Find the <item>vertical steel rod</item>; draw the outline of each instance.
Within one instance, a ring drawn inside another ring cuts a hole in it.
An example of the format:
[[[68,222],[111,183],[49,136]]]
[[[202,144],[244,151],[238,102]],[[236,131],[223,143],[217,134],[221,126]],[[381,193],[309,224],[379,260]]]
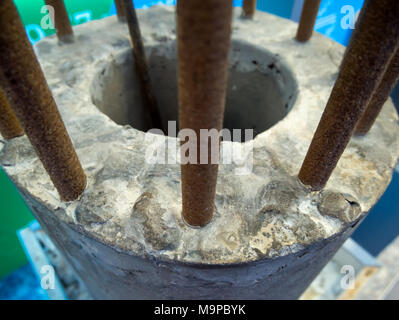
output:
[[[254,15],[256,10],[256,0],[245,0],[243,1],[242,10],[242,16],[245,18],[253,18]]]
[[[396,50],[399,39],[399,1],[381,0],[368,0],[363,8],[364,12],[360,17],[344,59],[337,79],[306,156],[299,173],[299,178],[302,183],[308,186],[313,190],[319,190],[324,187],[348,143],[356,125],[363,113],[375,90],[379,84],[388,65]]]
[[[374,93],[372,98],[366,109],[366,110],[356,127],[355,132],[356,135],[366,135],[373,125],[381,110],[384,104],[388,99],[398,80],[399,76],[399,50],[397,50],[388,67],[378,87]]]
[[[63,0],[45,0],[46,4],[54,8],[54,16],[51,16],[56,32],[58,39],[62,42],[68,43],[73,42],[74,37],[72,28],[66,8]]]
[[[16,8],[12,0],[3,0],[0,9],[0,50],[1,54],[0,63],[0,85],[4,90],[17,117],[59,193],[62,200],[67,201],[76,200],[86,187],[86,177],[74,149],[42,71],[27,36],[23,25]]]
[[[0,87],[0,134],[6,139],[11,139],[20,136],[24,134],[23,130],[10,106],[3,90]]]
[[[115,0],[115,4],[117,13],[118,20],[121,22],[126,22],[126,15],[124,9],[123,0]]]
[[[141,90],[145,104],[144,105],[145,111],[147,112],[148,122],[152,128],[162,128],[162,124],[157,102],[157,101],[153,92],[147,59],[146,59],[144,46],[142,40],[139,24],[134,6],[132,0],[123,0],[124,10],[126,16],[126,20],[128,25],[133,47],[133,51],[137,73],[139,77],[141,86]]]
[[[300,42],[306,42],[311,38],[318,13],[321,0],[305,0],[302,10],[300,21],[298,27],[296,36],[296,40]]]
[[[190,226],[204,226],[212,219],[214,208],[214,201],[218,169],[218,165],[209,163],[209,155],[210,151],[208,146],[208,164],[200,164],[200,129],[213,129],[222,130],[227,78],[228,56],[231,40],[232,0],[178,0],[177,5],[178,66],[178,89],[180,129],[193,129],[197,136],[194,148],[197,148],[197,163],[182,164],[181,168],[182,176],[183,218]],[[194,143],[192,140],[185,143]]]

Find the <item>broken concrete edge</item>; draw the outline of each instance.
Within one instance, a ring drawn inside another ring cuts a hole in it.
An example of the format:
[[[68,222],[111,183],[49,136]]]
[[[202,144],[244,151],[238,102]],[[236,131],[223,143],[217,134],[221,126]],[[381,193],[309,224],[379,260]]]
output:
[[[45,208],[80,232],[118,251],[149,258],[188,264],[213,265],[231,265],[280,257],[301,252],[313,244],[333,237],[363,217],[377,201],[388,185],[399,155],[399,134],[398,117],[391,101],[387,102],[375,126],[365,138],[353,138],[324,191],[310,194],[298,183],[296,176],[332,87],[344,47],[316,33],[307,44],[299,44],[293,40],[296,28],[296,23],[261,12],[251,21],[240,19],[236,11],[233,29],[233,38],[273,53],[275,76],[280,77],[282,92],[287,82],[279,71],[285,66],[293,72],[298,84],[299,94],[291,111],[284,119],[254,139],[253,170],[247,177],[234,175],[235,165],[221,166],[217,189],[215,218],[208,226],[200,230],[189,228],[181,221],[180,175],[178,165],[149,165],[144,160],[146,145],[144,133],[128,126],[119,126],[98,110],[91,101],[89,90],[96,76],[119,53],[129,48],[128,36],[125,26],[112,17],[75,27],[76,42],[67,47],[60,47],[54,37],[45,38],[36,45],[36,51],[80,159],[88,176],[88,187],[80,200],[62,204],[25,136],[14,139],[4,144],[0,159],[3,168],[21,192],[37,217]],[[170,58],[170,46],[175,41],[173,8],[158,6],[145,11],[139,10],[145,47],[164,47],[157,53]],[[234,61],[237,67],[250,72],[270,70],[264,60],[255,65],[249,55],[245,61]],[[232,143],[233,148],[238,148],[238,143]],[[337,203],[342,210],[336,210]]]
[[[264,259],[250,263],[223,265],[194,264],[163,260],[152,256],[145,258],[116,249],[87,236],[59,219],[45,208],[37,219],[84,280],[92,295],[96,299],[240,299],[296,299],[309,284],[325,264],[353,231],[353,228],[348,228],[333,237],[312,243],[306,250],[290,255],[281,256],[275,259]]]
[[[152,254],[155,252],[147,252],[143,250],[141,253],[141,257],[149,260],[156,264],[161,262],[170,263],[176,266],[180,265],[186,267],[202,269],[209,269],[217,268],[224,269],[227,267],[236,267],[240,266],[243,267],[251,265],[252,266],[264,263],[271,260],[275,260],[280,257],[277,256],[261,258],[254,261],[244,261],[228,263],[209,263],[187,262],[171,259],[167,256],[158,255],[160,256]],[[105,241],[98,235],[88,232],[80,225],[78,225],[71,221],[68,222],[60,220],[77,233],[81,233],[85,237],[110,248],[120,253],[137,257],[138,252],[129,251],[123,250],[111,242]],[[302,249],[293,253],[294,256],[302,257],[308,253],[311,246],[316,245],[316,246],[320,245],[324,242],[328,243],[336,240],[341,237],[346,230],[342,230],[328,238],[322,238],[318,239],[308,247]],[[355,229],[365,217],[365,215],[359,217],[347,225],[348,229]],[[27,203],[33,212],[43,212],[43,209],[38,209],[39,202],[33,201]],[[47,228],[47,233],[52,234],[52,232]],[[28,197],[21,192],[21,193],[25,199]]]

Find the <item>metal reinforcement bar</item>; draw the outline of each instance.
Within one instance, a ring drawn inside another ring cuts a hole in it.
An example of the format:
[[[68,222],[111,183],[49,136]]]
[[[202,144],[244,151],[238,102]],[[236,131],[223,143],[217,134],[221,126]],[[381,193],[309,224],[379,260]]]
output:
[[[299,173],[299,178],[302,183],[308,186],[313,190],[319,190],[324,187],[348,143],[357,124],[364,112],[375,90],[379,84],[390,61],[397,48],[399,37],[399,1],[381,0],[368,0],[363,8],[363,12],[360,16],[345,56],[337,79],[306,156]]]
[[[300,42],[306,42],[311,38],[319,9],[320,4],[321,0],[305,0],[302,10],[300,21],[298,27],[296,36],[296,40]]]
[[[142,40],[139,24],[134,6],[132,0],[123,0],[123,8],[128,26],[133,46],[133,51],[137,73],[139,77],[144,103],[144,107],[147,114],[149,123],[152,128],[158,128],[162,129],[162,124],[157,102],[157,101],[153,92],[147,59],[146,59],[144,46]]]
[[[190,226],[204,226],[212,219],[214,208],[214,201],[218,169],[218,164],[210,163],[210,153],[208,141],[205,142],[208,155],[208,164],[200,164],[200,129],[222,129],[227,81],[228,56],[231,40],[232,0],[190,0],[190,1],[177,1],[178,68],[178,92],[180,129],[193,129],[197,137],[198,143],[190,140],[185,143],[193,143],[197,151],[197,163],[182,164],[181,168],[182,176],[183,218]]]
[[[63,201],[74,201],[84,191],[86,184],[86,177],[80,163],[60,115],[43,73],[28,39],[23,25],[16,8],[12,0],[3,0],[0,7],[0,50],[1,54],[0,63],[0,85],[4,90],[17,117],[59,193]]]
[[[397,50],[388,67],[378,87],[374,93],[372,98],[366,109],[366,110],[362,117],[358,123],[355,130],[355,135],[366,135],[373,125],[381,110],[384,104],[388,99],[398,80],[399,76],[399,50]]]
[[[257,1],[255,0],[245,0],[243,1],[242,10],[242,16],[245,18],[253,18],[254,15],[256,10],[256,5]]]
[[[0,133],[6,140],[21,136],[24,134],[23,130],[10,106],[3,90],[0,87]]]
[[[118,20],[121,22],[126,22],[126,13],[125,15],[123,0],[115,0],[115,5],[117,13]]]
[[[50,14],[53,23],[56,30],[56,33],[59,40],[66,43],[73,42],[74,37],[72,28],[66,8],[63,0],[45,0],[45,2],[48,6],[52,6],[54,9],[54,15]]]

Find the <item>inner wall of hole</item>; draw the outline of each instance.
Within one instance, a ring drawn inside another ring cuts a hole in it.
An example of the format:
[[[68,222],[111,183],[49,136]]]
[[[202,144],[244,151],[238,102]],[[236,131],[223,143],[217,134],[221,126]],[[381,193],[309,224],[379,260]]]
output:
[[[268,51],[245,43],[233,40],[231,48],[224,120],[223,127],[229,129],[254,129],[254,137],[268,129],[286,116],[295,102],[297,95],[297,83],[293,74],[279,56]],[[115,55],[105,67],[96,74],[91,86],[91,94],[93,102],[99,109],[117,123],[121,125],[128,125],[145,132],[152,128],[148,125],[132,53],[131,49],[125,49]],[[177,72],[176,46],[174,42],[167,45],[146,48],[149,58],[150,74],[154,92],[157,99],[164,129],[168,127],[168,121],[178,121]],[[244,140],[244,130],[241,136]]]

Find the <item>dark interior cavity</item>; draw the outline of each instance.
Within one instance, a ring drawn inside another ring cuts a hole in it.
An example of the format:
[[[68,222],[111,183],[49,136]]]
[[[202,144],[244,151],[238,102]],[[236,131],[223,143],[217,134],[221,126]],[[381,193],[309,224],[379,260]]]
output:
[[[297,83],[292,73],[278,55],[273,54],[267,51],[243,42],[233,41],[230,56],[224,124],[224,128],[231,129],[254,129],[253,137],[271,127],[286,116],[294,104],[297,94]],[[150,129],[145,116],[139,84],[136,74],[134,60],[131,50],[124,50],[115,56],[110,63],[99,71],[92,83],[91,94],[94,104],[114,121],[121,125],[129,125],[141,131],[146,131]],[[153,88],[157,99],[164,128],[168,127],[168,121],[177,121],[178,117],[177,82],[177,68],[175,43],[163,46],[146,47],[147,52]]]

